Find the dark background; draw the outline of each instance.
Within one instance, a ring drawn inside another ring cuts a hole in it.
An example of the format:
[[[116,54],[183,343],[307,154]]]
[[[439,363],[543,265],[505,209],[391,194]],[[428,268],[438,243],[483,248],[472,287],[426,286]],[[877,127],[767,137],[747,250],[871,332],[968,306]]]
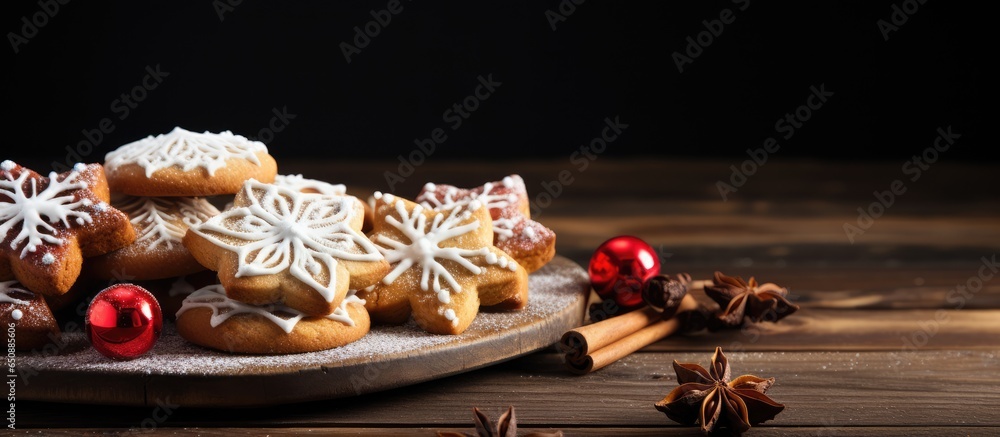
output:
[[[770,136],[777,136],[782,147],[771,159],[905,160],[932,144],[938,127],[951,125],[963,138],[942,159],[964,161],[995,159],[982,145],[997,143],[983,128],[984,64],[996,55],[985,14],[974,7],[939,1],[926,2],[885,42],[876,22],[891,19],[893,1],[751,3],[744,12],[732,2],[584,2],[552,31],[545,10],[558,11],[560,2],[402,2],[403,9],[348,64],[339,46],[373,18],[368,11],[385,9],[387,1],[294,3],[247,0],[218,16],[219,2],[67,3],[15,54],[9,39],[42,7],[36,2],[4,2],[3,29],[8,35],[3,85],[8,136],[2,144],[4,158],[35,161],[61,159],[106,117],[115,126],[83,160],[101,161],[105,152],[146,135],[164,133],[177,125],[193,130],[229,130],[254,138],[269,124],[275,108],[296,115],[269,143],[273,155],[279,158],[338,157],[392,161],[415,148],[412,142],[442,127],[449,136],[430,159],[540,157],[562,160],[601,132],[605,117],[619,116],[630,128],[604,152],[610,156],[654,155],[739,158]],[[670,55],[685,50],[687,36],[694,37],[726,7],[737,19],[680,73]],[[806,102],[810,86],[823,84],[836,94],[786,141],[775,132],[775,121]],[[503,84],[455,131],[441,113],[474,92],[478,76],[490,75]],[[147,65],[170,74],[123,118],[111,108],[113,100],[142,82]]]

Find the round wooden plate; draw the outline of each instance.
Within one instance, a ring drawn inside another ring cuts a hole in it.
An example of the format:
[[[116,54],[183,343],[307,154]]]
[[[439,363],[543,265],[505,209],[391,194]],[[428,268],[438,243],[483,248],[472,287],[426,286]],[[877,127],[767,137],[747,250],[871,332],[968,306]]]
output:
[[[481,313],[462,335],[446,336],[428,334],[412,323],[396,327],[377,326],[361,340],[343,347],[320,352],[277,356],[235,355],[208,350],[188,343],[178,336],[171,323],[165,324],[163,335],[150,353],[131,361],[119,362],[105,358],[92,349],[82,333],[66,333],[59,355],[47,356],[36,354],[18,356],[17,398],[28,400],[121,405],[152,406],[164,402],[186,406],[211,407],[258,406],[347,397],[423,382],[495,364],[545,348],[558,341],[564,332],[582,324],[589,285],[587,272],[567,258],[558,257],[530,276],[528,308],[517,312]]]

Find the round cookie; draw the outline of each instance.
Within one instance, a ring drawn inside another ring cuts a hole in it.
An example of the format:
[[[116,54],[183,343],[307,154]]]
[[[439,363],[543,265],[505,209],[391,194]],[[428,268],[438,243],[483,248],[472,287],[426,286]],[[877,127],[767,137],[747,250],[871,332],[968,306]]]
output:
[[[274,185],[305,193],[312,193],[333,196],[341,196],[346,195],[346,186],[342,184],[332,184],[318,180],[305,178],[300,174],[292,175],[277,175],[274,180]]]
[[[15,348],[19,350],[39,349],[50,343],[56,344],[59,340],[60,331],[53,315],[42,296],[27,290],[20,284],[15,281],[2,281],[0,285],[0,323],[6,328],[12,325],[15,335]]]
[[[59,174],[51,172],[47,178],[8,160],[0,162],[0,280],[16,279],[28,289],[46,295],[58,295],[66,293],[79,277],[84,259],[96,256],[124,247],[135,240],[135,232],[126,215],[108,204],[110,195],[102,166],[98,164],[75,164],[72,170]]]
[[[300,312],[282,305],[276,305],[264,307],[248,305],[228,298],[220,284],[197,290],[186,298],[176,317],[178,333],[185,339],[195,344],[227,352],[255,354],[284,354],[320,351],[345,345],[361,338],[369,331],[370,321],[363,302],[350,292],[332,315],[307,317]]]
[[[479,187],[468,189],[461,189],[450,185],[427,183],[416,200],[429,209],[445,210],[465,205],[474,200],[478,200],[488,208],[493,219],[494,239],[495,245],[515,259],[530,273],[537,270],[550,261],[555,255],[556,236],[553,231],[530,218],[530,206],[527,192],[523,179],[517,175],[510,175],[499,181],[489,182]]]
[[[363,207],[356,198],[349,196],[330,196],[299,192],[250,180],[237,195],[233,207],[201,224],[190,228],[182,242],[202,265],[218,273],[218,277],[230,298],[253,305],[283,304],[309,315],[321,316],[332,313],[349,290],[374,285],[390,268],[381,253],[360,231],[363,219]]]
[[[137,196],[156,197],[196,197],[236,193],[245,181],[252,178],[264,182],[274,181],[278,166],[264,144],[227,131],[216,134],[208,132],[198,133],[175,127],[172,131],[155,137],[151,136],[122,146],[106,155],[106,168],[111,191]]]
[[[185,275],[205,270],[182,244],[182,239],[190,225],[197,225],[218,214],[218,210],[205,199],[184,197],[164,198],[119,196],[112,200],[112,205],[126,213],[139,236],[133,244],[116,251],[88,260],[86,267],[92,276],[102,279],[112,279],[125,275],[134,280],[147,280],[167,278]]]

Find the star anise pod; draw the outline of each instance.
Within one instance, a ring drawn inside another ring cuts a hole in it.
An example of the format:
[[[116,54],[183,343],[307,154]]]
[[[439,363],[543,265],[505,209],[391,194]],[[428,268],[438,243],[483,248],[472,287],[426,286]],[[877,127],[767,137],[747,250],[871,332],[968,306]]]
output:
[[[732,328],[741,326],[745,318],[755,322],[766,320],[775,322],[795,312],[799,307],[786,299],[787,290],[772,283],[759,284],[752,276],[748,282],[739,277],[730,277],[716,271],[713,280],[713,285],[705,287],[705,293],[721,306],[721,311],[712,327]]]
[[[473,407],[473,416],[475,424],[476,434],[474,435],[452,432],[438,432],[439,437],[517,437],[517,427],[514,407],[510,406],[506,413],[500,416],[495,426],[486,415],[477,408]],[[523,437],[562,437],[562,431],[557,431],[549,433],[535,432],[527,434]]]
[[[674,360],[673,365],[680,386],[671,391],[665,398],[655,404],[656,409],[666,414],[668,418],[685,425],[700,424],[702,432],[707,434],[715,430],[725,428],[733,434],[739,434],[745,432],[755,425],[772,419],[784,409],[784,405],[777,403],[764,394],[774,383],[774,378],[765,379],[750,375],[743,375],[730,382],[730,370],[728,361],[721,348],[717,348],[713,356],[711,369],[707,370],[696,364],[681,364]]]

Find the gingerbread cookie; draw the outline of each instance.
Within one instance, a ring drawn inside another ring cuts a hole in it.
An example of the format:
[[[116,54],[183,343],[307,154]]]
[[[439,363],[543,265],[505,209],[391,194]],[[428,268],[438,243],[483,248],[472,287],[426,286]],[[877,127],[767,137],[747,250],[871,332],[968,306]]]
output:
[[[370,237],[392,266],[392,270],[376,285],[360,292],[374,321],[386,323],[402,323],[412,314],[416,323],[429,332],[439,334],[460,334],[471,324],[481,305],[488,306],[508,302],[510,308],[523,308],[527,303],[528,273],[505,253],[493,245],[493,235],[489,211],[478,200],[446,211],[436,211],[388,194],[375,193],[375,228]]]
[[[208,132],[194,133],[175,126],[172,131],[155,137],[151,136],[123,146],[105,156],[109,182],[113,192],[138,196],[163,197],[195,197],[236,193],[245,181],[252,178],[265,182],[273,181],[277,172],[276,161],[269,155],[265,144],[225,131],[217,134]]]
[[[0,280],[16,279],[29,289],[40,294],[55,295],[66,293],[80,274],[83,258],[93,257],[124,247],[135,240],[135,233],[126,215],[108,205],[109,193],[102,166],[98,164],[76,164],[71,171],[60,174],[51,172],[47,178],[6,159],[0,166]]]
[[[308,317],[296,310],[283,305],[253,306],[231,299],[219,284],[197,290],[186,298],[176,315],[178,333],[190,342],[207,347],[228,352],[259,354],[277,354],[300,353],[324,350],[344,345],[360,339],[369,331],[370,321],[362,300],[356,297],[353,292],[347,294],[332,314]]]
[[[134,243],[116,251],[88,260],[87,269],[93,276],[103,279],[111,279],[124,274],[135,280],[147,280],[167,278],[189,274],[205,270],[182,244],[182,239],[190,225],[197,225],[218,214],[218,210],[205,199],[181,197],[173,198],[162,198],[122,196],[114,198],[111,204],[128,215],[139,236]]]
[[[322,194],[332,196],[341,196],[346,195],[346,186],[342,184],[332,184],[318,180],[305,178],[299,173],[294,175],[277,175],[273,183],[275,185],[293,190],[298,192]]]
[[[253,305],[283,304],[309,315],[325,315],[334,312],[349,289],[363,288],[376,283],[390,268],[377,248],[360,232],[363,218],[363,206],[356,198],[348,196],[329,196],[299,192],[251,180],[246,183],[234,201],[234,207],[200,225],[191,227],[182,242],[202,265],[217,272],[220,280],[230,298]]]
[[[53,315],[42,296],[25,289],[15,281],[2,281],[0,285],[0,323],[6,328],[13,324],[15,345],[17,350],[28,350],[41,348],[48,343],[57,343],[60,331]]]
[[[279,186],[306,193],[313,193],[336,196],[347,195],[346,185],[340,184],[332,184],[318,180],[305,178],[300,174],[294,175],[277,175],[273,184]],[[371,207],[369,203],[365,203],[364,223],[362,229],[365,233],[371,230],[373,217]]]
[[[100,290],[108,286],[108,281],[104,280],[97,280],[89,277],[86,273],[86,266],[84,266],[84,270],[70,289],[66,293],[59,295],[42,295],[48,307],[54,314],[59,315],[63,309],[73,306],[77,310],[86,310],[86,302],[83,301],[84,296],[92,295],[95,290]]]
[[[517,175],[506,176],[502,181],[488,182],[482,186],[470,189],[461,189],[448,185],[427,183],[416,200],[426,207],[438,210],[446,210],[468,204],[472,201],[477,200],[487,206],[493,219],[494,244],[515,259],[530,273],[540,268],[550,261],[555,256],[555,233],[539,223],[530,219],[530,205],[525,185],[521,177]]]

